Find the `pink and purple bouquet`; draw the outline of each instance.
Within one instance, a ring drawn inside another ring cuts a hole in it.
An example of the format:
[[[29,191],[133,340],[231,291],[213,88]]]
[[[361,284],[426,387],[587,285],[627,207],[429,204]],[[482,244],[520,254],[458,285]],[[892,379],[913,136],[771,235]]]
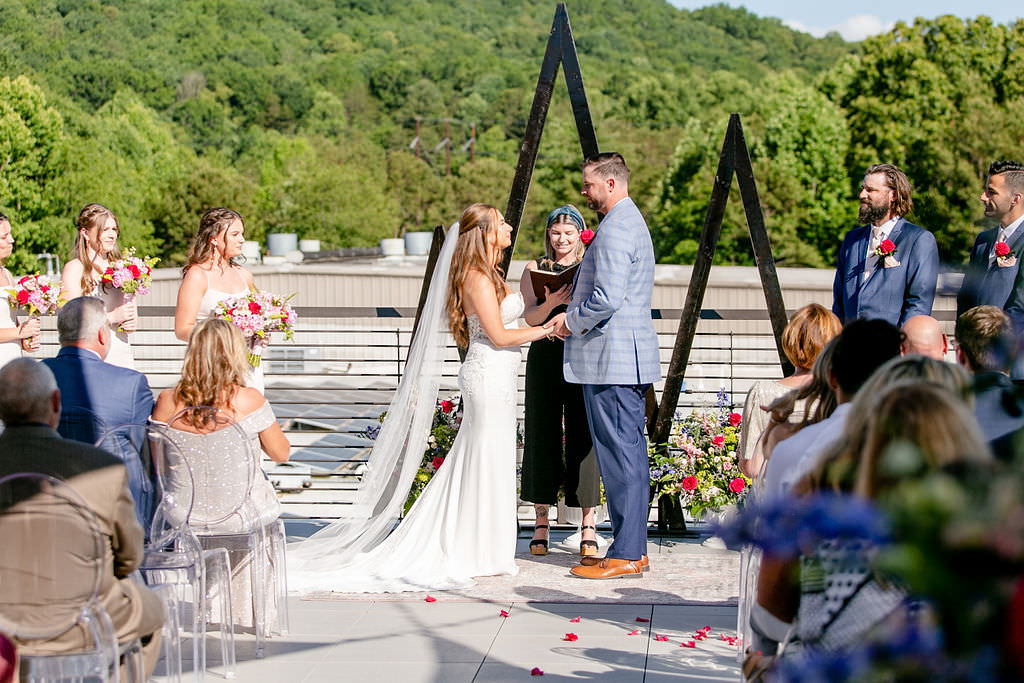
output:
[[[258,367],[261,363],[262,350],[270,338],[270,333],[275,331],[284,333],[285,339],[290,341],[294,339],[294,327],[297,317],[293,308],[288,302],[295,294],[283,297],[260,291],[251,291],[243,296],[226,299],[218,303],[213,312],[216,317],[229,321],[241,330],[249,347],[248,360],[253,367]]]
[[[152,269],[160,259],[156,257],[148,257],[142,258],[135,256],[135,249],[129,247],[120,259],[110,263],[103,274],[101,280],[106,285],[121,290],[127,300],[131,300],[135,294],[144,295],[148,293],[152,282]]]
[[[55,314],[59,307],[63,302],[61,297],[62,289],[59,281],[55,282],[46,276],[38,274],[24,276],[16,281],[14,285],[0,290],[7,298],[12,307],[23,309],[31,316],[36,317]],[[38,349],[38,337],[22,339],[22,348],[30,352]]]

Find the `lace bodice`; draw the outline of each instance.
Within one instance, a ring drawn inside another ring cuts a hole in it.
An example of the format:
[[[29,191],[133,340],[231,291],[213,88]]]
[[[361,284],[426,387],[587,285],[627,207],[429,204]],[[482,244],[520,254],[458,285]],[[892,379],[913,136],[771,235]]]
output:
[[[506,329],[515,328],[514,324],[522,315],[525,309],[525,304],[521,293],[517,292],[507,296],[500,302],[499,309],[502,321]],[[479,317],[475,313],[467,316],[468,335],[471,343],[477,341],[490,342],[480,323]]]

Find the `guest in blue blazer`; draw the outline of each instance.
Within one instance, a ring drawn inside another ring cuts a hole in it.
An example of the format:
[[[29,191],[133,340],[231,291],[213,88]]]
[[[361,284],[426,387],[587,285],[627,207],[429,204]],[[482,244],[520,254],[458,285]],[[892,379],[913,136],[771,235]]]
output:
[[[61,421],[57,430],[64,438],[93,443],[108,430],[133,424],[102,443],[104,448],[123,460],[128,471],[129,487],[135,503],[136,515],[147,536],[156,504],[154,477],[146,448],[145,425],[152,412],[154,401],[152,392],[145,376],[137,371],[112,365],[104,361],[110,349],[111,336],[103,300],[93,297],[78,297],[66,303],[58,313],[57,325],[61,349],[56,357],[43,360],[56,378],[61,400]]]
[[[833,311],[844,324],[857,318],[882,319],[899,327],[915,315],[931,315],[938,274],[939,258],[935,238],[930,232],[905,220],[913,205],[909,180],[899,168],[890,164],[878,164],[867,169],[860,194],[859,222],[863,225],[848,232],[840,248],[833,290]]]
[[[570,573],[581,578],[602,579],[640,575],[647,566],[647,515],[649,500],[649,468],[645,432],[645,396],[650,385],[660,379],[660,360],[651,311],[655,261],[652,240],[643,216],[628,195],[629,170],[620,154],[608,153],[589,158],[583,164],[583,193],[590,208],[605,215],[580,264],[567,310],[554,318],[556,335],[565,339],[563,371],[568,382],[582,385],[589,426],[605,490],[614,539],[604,558],[586,557]]]

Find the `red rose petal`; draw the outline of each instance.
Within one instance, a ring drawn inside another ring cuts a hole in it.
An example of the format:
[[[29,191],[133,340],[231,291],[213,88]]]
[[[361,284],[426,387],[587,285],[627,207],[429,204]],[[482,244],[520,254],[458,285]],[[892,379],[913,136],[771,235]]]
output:
[[[711,631],[711,627],[707,625],[700,629],[706,633],[708,633]]]
[[[578,635],[570,632],[571,633],[566,633],[562,640],[572,642],[578,641]]]
[[[632,636],[641,634],[641,630],[637,629],[630,632],[626,635]]]
[[[531,671],[531,676],[543,676],[544,672],[538,667],[534,667]]]
[[[687,641],[681,643],[680,647],[695,648],[696,644],[694,641]]]
[[[660,635],[656,635],[655,640],[660,642],[664,642],[669,640],[669,637],[667,636]]]
[[[509,612],[505,610],[500,610],[500,616],[505,618],[509,617]]]
[[[431,603],[436,602],[437,599],[429,595],[428,595],[424,598],[425,602]]]
[[[572,618],[570,620],[571,623],[578,623],[581,621],[581,617],[579,616]]]
[[[639,623],[649,623],[651,619],[647,618],[641,617],[636,617],[635,621]]]

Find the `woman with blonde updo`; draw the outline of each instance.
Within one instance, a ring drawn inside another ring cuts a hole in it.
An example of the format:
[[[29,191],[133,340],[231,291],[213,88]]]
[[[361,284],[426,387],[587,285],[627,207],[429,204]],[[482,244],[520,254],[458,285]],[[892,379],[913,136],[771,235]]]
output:
[[[112,334],[110,349],[105,361],[114,365],[134,369],[134,357],[128,334],[137,331],[137,305],[133,297],[126,297],[120,290],[102,282],[102,276],[111,262],[122,258],[117,243],[120,232],[118,220],[111,210],[99,203],[91,203],[83,207],[76,220],[75,258],[67,262],[62,272],[62,297],[66,301],[82,296],[94,296],[103,299]]]
[[[200,220],[199,228],[190,246],[177,299],[175,315],[175,334],[178,339],[187,341],[193,328],[198,322],[209,318],[219,302],[244,295],[255,288],[253,276],[248,270],[233,261],[241,255],[244,241],[244,225],[241,215],[229,208],[214,208],[205,211]],[[248,385],[262,393],[264,389],[263,368],[259,366],[249,370]]]

